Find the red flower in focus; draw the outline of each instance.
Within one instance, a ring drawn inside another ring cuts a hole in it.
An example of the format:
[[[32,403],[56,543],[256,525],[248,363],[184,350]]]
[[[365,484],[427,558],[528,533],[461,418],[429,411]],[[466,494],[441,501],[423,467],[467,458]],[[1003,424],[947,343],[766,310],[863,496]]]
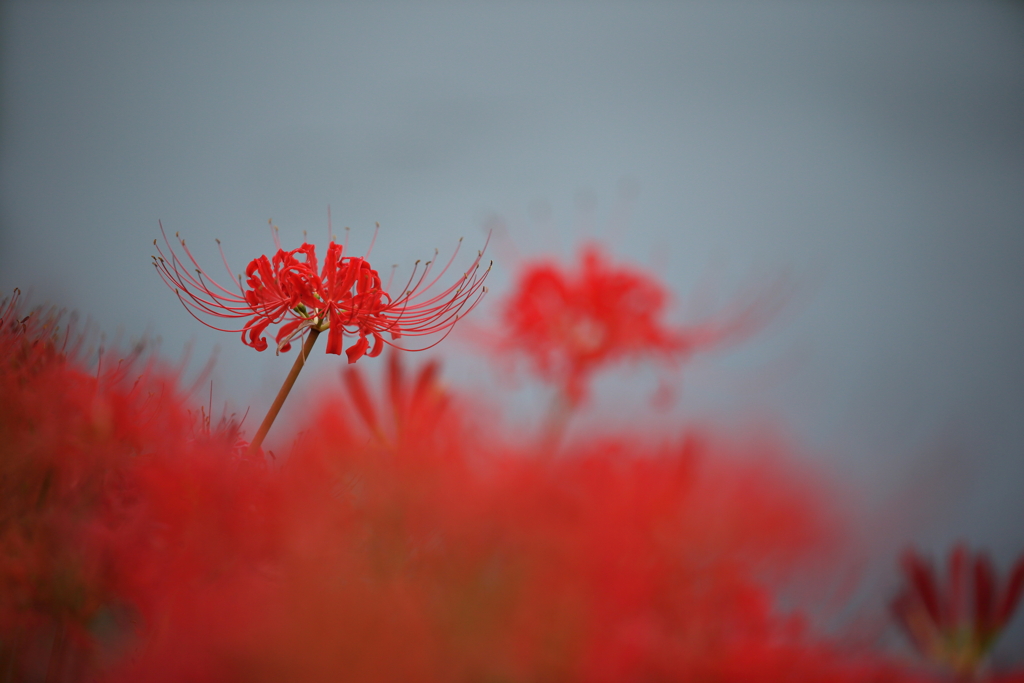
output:
[[[433,261],[428,261],[421,270],[419,261],[403,290],[394,297],[365,258],[344,256],[344,245],[330,242],[323,267],[319,269],[314,245],[306,243],[290,252],[279,247],[274,257],[261,256],[248,264],[244,279],[238,275],[238,291],[218,285],[198,264],[182,239],[178,238],[191,266],[180,260],[163,234],[169,252],[165,254],[154,239],[159,255],[153,257],[157,271],[197,320],[216,330],[242,332],[242,342],[260,352],[269,346],[263,334],[270,325],[280,325],[275,339],[278,352],[290,350],[292,340],[303,337],[310,330],[329,331],[326,353],[341,354],[346,334],[358,337],[345,351],[351,364],[363,356],[379,356],[384,344],[405,336],[421,336],[448,331],[475,306],[487,289],[483,285],[490,268],[480,272],[481,250],[469,269],[453,285],[428,297],[428,293],[452,265],[458,248],[439,273],[431,277]],[[200,316],[230,319],[248,319],[240,329],[226,329],[206,323]],[[232,280],[236,279],[225,259],[224,264]]]
[[[903,556],[903,570],[909,583],[892,603],[892,608],[900,624],[918,651],[926,658],[950,668],[958,675],[969,675],[977,670],[1013,614],[1024,590],[1024,555],[1016,561],[1006,584],[1000,585],[990,560],[985,554],[977,554],[973,559],[964,545],[959,545],[950,553],[948,581],[942,585],[930,563],[910,549]]]
[[[545,260],[529,264],[521,274],[516,292],[506,304],[505,315],[508,335],[503,347],[525,353],[543,378],[559,385],[571,403],[578,403],[585,395],[588,382],[594,371],[620,360],[654,355],[680,357],[715,343],[732,331],[720,326],[707,326],[683,328],[669,326],[664,319],[669,298],[669,291],[648,273],[609,262],[595,244],[582,249],[580,267],[575,273]]]

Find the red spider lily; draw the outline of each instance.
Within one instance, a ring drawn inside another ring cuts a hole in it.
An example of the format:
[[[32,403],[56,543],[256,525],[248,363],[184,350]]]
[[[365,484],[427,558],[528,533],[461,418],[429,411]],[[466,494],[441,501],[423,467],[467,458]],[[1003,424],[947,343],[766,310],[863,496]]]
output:
[[[644,271],[611,263],[595,244],[582,249],[578,270],[573,272],[554,263],[542,261],[527,265],[521,274],[516,292],[506,304],[505,316],[508,332],[503,348],[524,352],[544,379],[558,384],[572,405],[585,398],[587,385],[594,372],[620,360],[653,356],[672,358],[684,357],[701,348],[713,345],[747,325],[745,319],[726,326],[718,324],[693,327],[672,327],[664,320],[670,296],[664,285]]]
[[[941,584],[931,564],[910,549],[903,555],[903,570],[909,583],[893,602],[892,608],[900,624],[917,650],[926,658],[950,668],[959,675],[971,675],[979,668],[999,635],[1011,618],[1024,590],[1024,555],[1017,560],[1006,583],[1001,588],[989,557],[980,553],[973,558],[965,546],[959,545],[950,553],[948,580],[945,586]]]
[[[346,334],[358,337],[345,351],[351,364],[365,355],[377,357],[385,345],[402,337],[448,333],[457,321],[476,306],[486,289],[483,285],[490,267],[480,272],[482,250],[462,277],[443,291],[428,295],[453,263],[458,247],[437,276],[431,276],[433,261],[426,262],[421,270],[419,260],[404,288],[396,295],[389,294],[378,273],[363,257],[343,256],[344,246],[331,241],[323,268],[319,270],[314,245],[306,243],[290,252],[279,247],[272,259],[265,255],[251,261],[245,271],[245,280],[239,275],[237,290],[219,285],[201,268],[180,236],[179,241],[191,266],[183,261],[174,251],[160,225],[168,251],[166,255],[154,239],[159,255],[153,257],[158,272],[196,319],[214,329],[242,333],[242,342],[260,352],[269,346],[263,334],[269,325],[280,325],[275,339],[278,352],[290,350],[292,340],[304,337],[310,331],[329,331],[326,353],[341,354]],[[240,329],[226,329],[206,323],[202,318],[247,319]],[[236,280],[221,251],[227,273]]]

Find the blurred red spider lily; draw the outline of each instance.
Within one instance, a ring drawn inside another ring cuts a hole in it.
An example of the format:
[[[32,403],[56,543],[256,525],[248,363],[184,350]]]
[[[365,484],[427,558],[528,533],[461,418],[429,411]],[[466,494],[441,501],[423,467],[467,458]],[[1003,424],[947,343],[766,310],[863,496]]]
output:
[[[962,543],[950,553],[948,579],[945,585],[941,584],[931,564],[912,550],[905,552],[902,562],[908,584],[892,603],[892,609],[901,626],[917,650],[926,658],[951,669],[959,676],[970,677],[979,669],[996,640],[1011,618],[1024,590],[1024,555],[1013,566],[1006,584],[1000,585],[990,559],[983,552],[973,556]]]
[[[167,250],[166,255],[154,239],[159,255],[152,257],[155,267],[166,284],[173,289],[194,318],[213,329],[242,333],[242,342],[260,352],[269,346],[263,334],[269,325],[280,325],[275,339],[278,352],[290,350],[292,341],[313,332],[328,331],[327,353],[340,355],[346,334],[358,337],[345,351],[351,364],[365,355],[376,357],[385,345],[402,337],[448,333],[457,321],[475,307],[486,291],[484,282],[491,267],[481,270],[482,249],[464,275],[444,290],[429,295],[451,266],[458,252],[458,247],[438,274],[432,275],[434,261],[417,261],[406,285],[393,296],[365,257],[343,256],[345,246],[330,242],[323,267],[319,272],[314,245],[306,243],[294,250],[285,251],[274,233],[277,250],[273,257],[261,256],[248,263],[244,278],[233,274],[221,249],[222,260],[237,289],[221,286],[201,268],[180,236],[176,235],[189,263],[178,258],[160,224]],[[248,319],[240,329],[227,329],[207,323],[201,316],[226,319]]]
[[[579,267],[574,271],[547,260],[530,263],[522,270],[515,293],[506,303],[504,350],[525,352],[541,377],[558,385],[570,404],[576,405],[586,396],[588,383],[596,371],[621,360],[658,356],[669,359],[679,359],[755,327],[750,311],[744,311],[730,320],[685,327],[673,327],[664,320],[671,293],[654,277],[642,270],[612,263],[597,245],[591,244],[581,250]]]

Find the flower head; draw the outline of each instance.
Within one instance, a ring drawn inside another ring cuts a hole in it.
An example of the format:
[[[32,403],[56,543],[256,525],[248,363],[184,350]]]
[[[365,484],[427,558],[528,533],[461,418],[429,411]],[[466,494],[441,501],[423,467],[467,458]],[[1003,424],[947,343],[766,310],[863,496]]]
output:
[[[925,657],[952,670],[959,675],[970,675],[981,665],[998,636],[1010,620],[1024,591],[1024,557],[1018,558],[1006,583],[1001,586],[989,558],[981,552],[973,557],[963,545],[959,545],[950,553],[948,579],[944,584],[938,578],[931,564],[911,549],[903,555],[903,568],[908,584],[892,603],[892,608],[900,624],[917,650]]]
[[[157,271],[197,320],[216,330],[241,332],[243,343],[261,352],[268,346],[264,333],[270,325],[280,325],[276,334],[277,352],[290,350],[291,342],[311,331],[328,331],[327,353],[341,354],[346,334],[357,338],[345,351],[351,364],[365,355],[378,356],[385,345],[402,337],[448,333],[457,321],[476,305],[487,289],[483,285],[490,267],[480,270],[482,250],[468,269],[452,286],[431,295],[431,291],[450,267],[459,249],[436,275],[432,274],[434,262],[418,263],[402,291],[392,296],[378,273],[364,257],[346,256],[344,245],[330,242],[323,265],[319,268],[314,245],[306,243],[290,252],[282,249],[275,233],[278,251],[271,257],[264,255],[251,261],[237,280],[237,289],[221,286],[200,267],[182,239],[178,238],[189,264],[178,258],[164,232],[166,255],[154,239],[159,255],[153,257]],[[203,317],[246,320],[239,329],[226,329],[204,322]],[[232,280],[236,279],[221,252],[225,267]]]
[[[541,377],[558,385],[570,401],[577,402],[586,395],[588,383],[595,372],[621,360],[650,357],[679,358],[718,341],[737,330],[717,324],[684,328],[671,326],[664,320],[670,296],[665,286],[649,274],[637,269],[611,263],[596,245],[588,245],[581,250],[580,263],[575,272],[548,261],[529,263],[521,273],[516,290],[505,306],[506,334],[502,350],[524,352]]]

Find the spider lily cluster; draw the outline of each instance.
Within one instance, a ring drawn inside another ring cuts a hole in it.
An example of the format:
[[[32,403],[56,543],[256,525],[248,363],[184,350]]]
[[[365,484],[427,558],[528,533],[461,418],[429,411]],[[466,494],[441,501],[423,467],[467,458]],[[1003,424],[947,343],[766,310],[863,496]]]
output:
[[[987,557],[955,550],[945,584],[915,553],[905,559],[907,585],[893,609],[921,655],[914,661],[817,628],[801,605],[780,609],[793,584],[828,584],[844,520],[828,472],[811,471],[787,443],[758,432],[745,436],[672,424],[644,428],[597,428],[555,446],[532,430],[507,425],[493,396],[447,386],[436,358],[413,369],[393,342],[422,334],[443,335],[481,300],[486,273],[479,255],[448,287],[439,284],[454,261],[434,272],[427,263],[396,293],[363,258],[346,256],[341,245],[331,244],[321,265],[311,244],[252,260],[228,288],[214,282],[180,240],[181,258],[166,239],[156,268],[192,314],[211,327],[241,333],[243,344],[264,351],[273,325],[278,352],[304,340],[277,402],[283,401],[319,333],[327,331],[329,354],[347,353],[337,385],[315,396],[301,423],[287,426],[292,445],[277,462],[264,458],[258,444],[276,413],[272,410],[251,443],[233,415],[214,421],[212,402],[196,411],[176,369],[138,354],[96,364],[88,340],[57,310],[25,310],[16,296],[0,304],[0,680],[108,683],[324,681],[518,682],[616,683],[631,681],[921,683],[971,679],[1023,683],[1024,673],[988,662],[1024,590],[1024,558],[1003,582]],[[591,246],[576,269],[551,261],[527,263],[504,307],[488,353],[528,358],[531,373],[568,399],[561,409],[581,412],[595,373],[627,360],[681,361],[747,328],[748,317],[685,326],[669,322],[666,290],[651,273],[619,264]],[[386,361],[379,377],[367,372],[366,357]]]

